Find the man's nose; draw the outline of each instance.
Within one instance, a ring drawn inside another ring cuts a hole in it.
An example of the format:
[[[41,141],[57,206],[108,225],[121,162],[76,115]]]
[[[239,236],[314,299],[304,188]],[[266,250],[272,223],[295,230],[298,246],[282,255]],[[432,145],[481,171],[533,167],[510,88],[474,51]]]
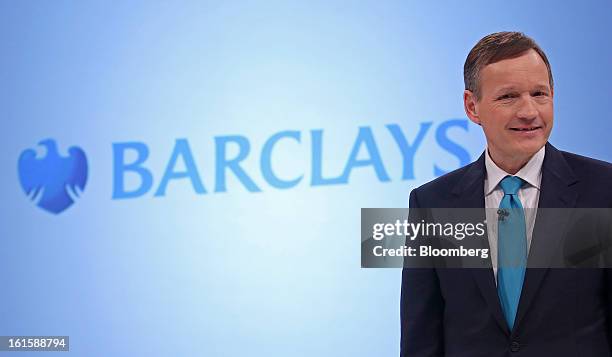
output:
[[[526,97],[522,97],[518,104],[518,109],[516,113],[517,117],[521,119],[533,120],[537,117],[539,113],[537,109],[537,105],[534,100],[530,95]]]

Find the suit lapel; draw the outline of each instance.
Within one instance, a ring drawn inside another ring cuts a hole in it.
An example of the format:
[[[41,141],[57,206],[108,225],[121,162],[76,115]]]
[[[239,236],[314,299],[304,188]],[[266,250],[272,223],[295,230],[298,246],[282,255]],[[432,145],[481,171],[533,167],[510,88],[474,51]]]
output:
[[[473,163],[466,173],[459,182],[452,192],[457,197],[453,208],[482,208],[479,221],[484,221],[486,217],[484,207],[484,179],[486,174],[484,152],[477,161]],[[510,333],[502,311],[497,292],[493,270],[490,268],[471,268],[470,270],[491,314],[505,333],[509,335]],[[486,248],[489,248],[488,240],[486,240]],[[488,265],[491,266],[490,259]]]
[[[545,210],[538,210],[528,260],[528,266],[541,266],[547,263],[555,253],[555,249],[560,246],[559,242],[563,235],[563,226],[558,223],[568,221],[558,214],[567,214],[566,210],[550,210],[550,208],[570,208],[575,206],[577,195],[575,184],[577,181],[571,169],[560,152],[550,144],[547,144],[542,170],[542,177],[539,201],[539,207]],[[517,329],[529,308],[543,280],[548,272],[549,268],[527,268],[514,328]]]

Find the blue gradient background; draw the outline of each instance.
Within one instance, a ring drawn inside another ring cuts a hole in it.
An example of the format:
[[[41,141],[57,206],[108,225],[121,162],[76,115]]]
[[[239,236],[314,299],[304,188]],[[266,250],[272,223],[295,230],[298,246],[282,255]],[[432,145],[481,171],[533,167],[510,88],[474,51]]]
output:
[[[549,55],[555,77],[555,128],[550,142],[560,148],[612,162],[610,104],[612,50],[609,45],[612,4],[607,1],[582,2],[579,6],[558,1],[522,2],[481,1],[436,3],[399,1],[339,2],[244,1],[240,2],[76,1],[7,1],[0,1],[0,124],[2,139],[0,146],[0,335],[70,335],[73,356],[397,356],[399,348],[399,271],[359,268],[359,216],[361,207],[405,207],[410,189],[433,178],[433,163],[450,170],[458,166],[457,158],[438,147],[431,129],[415,157],[415,180],[401,181],[401,158],[384,125],[398,122],[411,141],[422,122],[434,122],[434,127],[451,118],[465,118],[462,103],[462,66],[469,49],[486,33],[503,30],[521,30],[535,38]],[[20,152],[47,137],[57,138],[62,154],[72,145],[80,145],[89,157],[89,179],[83,198],[57,217],[37,208],[21,193],[16,168]],[[371,127],[392,182],[380,183],[371,168],[354,169],[348,185],[310,187],[310,129],[324,129],[324,168],[331,176],[341,173],[360,125]],[[146,165],[154,175],[154,189],[138,199],[112,200],[112,142],[143,141],[151,151]],[[262,193],[250,193],[230,174],[227,193],[214,193],[214,137],[235,134],[249,137],[252,151],[243,166],[262,187]],[[196,195],[186,179],[170,183],[165,197],[152,197],[178,137],[188,140],[208,194]],[[277,190],[262,182],[258,156],[265,139],[282,130],[300,130],[303,141],[280,143],[273,163],[281,177],[306,176],[293,190]],[[469,131],[456,130],[450,135],[476,158],[485,144],[479,128],[470,124]]]

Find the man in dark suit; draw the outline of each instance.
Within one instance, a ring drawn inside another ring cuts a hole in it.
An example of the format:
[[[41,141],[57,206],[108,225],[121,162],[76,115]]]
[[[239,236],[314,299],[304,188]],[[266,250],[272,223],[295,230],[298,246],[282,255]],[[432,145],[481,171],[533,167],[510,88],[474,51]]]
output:
[[[510,229],[487,214],[488,241],[492,268],[407,268],[403,270],[401,300],[401,356],[411,357],[442,356],[490,357],[513,356],[572,356],[599,357],[612,356],[612,271],[608,269],[587,269],[531,268],[509,268],[505,262],[514,259],[525,262],[556,248],[547,237],[547,229],[560,218],[531,208],[612,208],[612,164],[561,151],[547,142],[553,123],[553,77],[546,55],[531,38],[516,32],[502,32],[489,35],[480,40],[468,55],[464,68],[465,89],[464,100],[467,117],[482,127],[487,141],[487,148],[477,161],[413,190],[410,195],[410,208],[492,208],[512,212]]]

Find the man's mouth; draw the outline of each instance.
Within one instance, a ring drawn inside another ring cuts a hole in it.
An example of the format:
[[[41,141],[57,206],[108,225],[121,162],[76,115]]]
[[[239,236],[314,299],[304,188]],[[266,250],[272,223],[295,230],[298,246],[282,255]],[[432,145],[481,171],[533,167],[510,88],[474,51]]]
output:
[[[510,130],[523,132],[527,132],[536,130],[542,128],[539,126],[535,126],[533,127],[520,127],[510,128]]]

